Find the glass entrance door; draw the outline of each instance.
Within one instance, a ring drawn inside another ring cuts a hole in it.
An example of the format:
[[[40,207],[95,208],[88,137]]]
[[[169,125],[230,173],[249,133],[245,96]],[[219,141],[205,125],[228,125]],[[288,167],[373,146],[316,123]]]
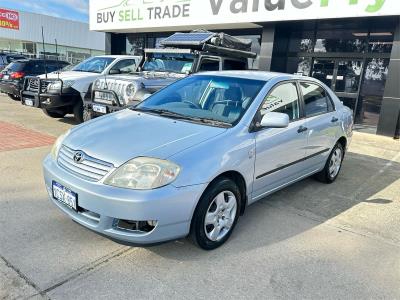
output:
[[[351,108],[355,113],[360,91],[363,68],[363,60],[359,59],[314,59],[313,64],[312,76],[323,82],[332,89],[345,105]]]

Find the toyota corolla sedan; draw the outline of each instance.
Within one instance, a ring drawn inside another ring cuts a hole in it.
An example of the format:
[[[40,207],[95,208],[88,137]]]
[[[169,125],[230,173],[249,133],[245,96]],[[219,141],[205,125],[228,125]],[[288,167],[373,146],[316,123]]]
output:
[[[328,87],[316,79],[277,73],[242,71],[226,71],[197,74],[178,81],[153,95],[137,106],[97,119],[76,127],[59,137],[43,164],[46,188],[53,203],[76,222],[104,236],[121,243],[147,245],[190,236],[199,247],[209,250],[217,248],[229,238],[238,220],[247,206],[282,188],[312,175],[326,183],[333,183],[339,174],[344,156],[351,140],[353,123],[352,111],[343,104]]]

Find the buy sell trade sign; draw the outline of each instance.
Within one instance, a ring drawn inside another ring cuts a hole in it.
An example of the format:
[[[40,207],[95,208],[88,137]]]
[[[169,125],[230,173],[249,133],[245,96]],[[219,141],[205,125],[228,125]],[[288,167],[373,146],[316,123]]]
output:
[[[4,9],[0,9],[0,27],[3,28],[11,29],[15,30],[19,30],[19,14],[18,12]]]

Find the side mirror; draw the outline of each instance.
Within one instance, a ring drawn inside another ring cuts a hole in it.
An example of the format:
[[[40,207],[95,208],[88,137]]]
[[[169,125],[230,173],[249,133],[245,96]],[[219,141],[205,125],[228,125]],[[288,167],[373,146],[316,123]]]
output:
[[[289,117],[287,114],[274,112],[268,112],[263,116],[259,126],[261,127],[272,128],[287,128],[289,125]]]
[[[109,72],[110,75],[114,75],[119,74],[121,73],[120,69],[111,69]]]

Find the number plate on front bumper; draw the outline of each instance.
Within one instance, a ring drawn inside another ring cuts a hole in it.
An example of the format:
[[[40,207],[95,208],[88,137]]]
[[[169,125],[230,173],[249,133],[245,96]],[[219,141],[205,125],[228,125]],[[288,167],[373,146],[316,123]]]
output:
[[[97,112],[98,113],[106,114],[107,112],[107,107],[102,105],[94,104],[93,105],[93,111]]]
[[[52,183],[52,191],[54,199],[74,210],[77,211],[77,203],[78,195],[72,191],[60,184],[54,181]]]

